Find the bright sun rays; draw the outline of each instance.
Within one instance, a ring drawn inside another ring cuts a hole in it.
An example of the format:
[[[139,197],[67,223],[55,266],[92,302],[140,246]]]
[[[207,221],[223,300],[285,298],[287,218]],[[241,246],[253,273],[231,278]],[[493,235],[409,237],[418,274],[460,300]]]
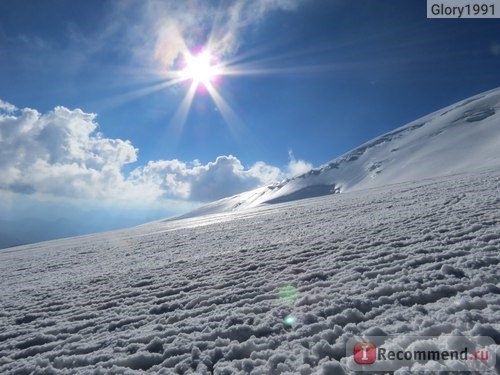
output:
[[[266,47],[248,51],[244,54],[235,55],[229,58],[220,56],[210,48],[217,44],[213,39],[209,37],[209,42],[204,47],[191,50],[184,44],[185,48],[171,69],[165,73],[166,81],[166,86],[189,83],[185,95],[172,120],[171,125],[177,135],[179,135],[186,123],[193,101],[197,94],[206,94],[210,96],[232,135],[237,138],[244,129],[244,123],[224,98],[222,91],[223,87],[222,80],[226,78],[241,76],[288,75],[321,73],[337,68],[331,65],[310,65],[306,64],[290,65],[290,61],[298,60],[304,56],[314,55],[314,47],[310,47],[306,50],[293,50],[280,54],[276,54],[276,46],[271,44]]]
[[[245,127],[243,122],[223,96],[223,79],[232,77],[241,76],[258,75],[256,76],[307,73],[324,71],[324,67],[302,65],[298,66],[288,65],[291,58],[299,56],[308,51],[299,51],[295,50],[282,55],[276,55],[275,46],[271,45],[228,57],[218,53],[217,42],[211,36],[205,46],[190,49],[182,36],[178,35],[182,40],[181,47],[174,53],[170,53],[168,48],[162,49],[162,54],[158,52],[159,70],[153,69],[157,75],[161,76],[161,81],[157,81],[144,87],[110,98],[106,103],[111,106],[116,105],[148,95],[161,90],[170,90],[177,86],[185,91],[170,121],[169,129],[173,132],[172,136],[177,137],[181,134],[186,123],[194,100],[197,95],[209,95],[215,106],[215,110],[220,114],[233,137],[239,138]],[[160,58],[164,55],[165,59]],[[281,65],[284,61],[288,62]]]
[[[233,136],[237,136],[238,130],[242,126],[242,122],[234,111],[222,96],[217,86],[223,76],[230,75],[235,75],[235,69],[228,68],[227,63],[221,62],[207,47],[194,52],[186,51],[178,63],[177,69],[168,72],[169,82],[179,83],[186,82],[190,83],[186,93],[172,120],[172,125],[177,133],[181,132],[185,124],[194,99],[197,94],[208,94],[212,99],[219,112],[228,126]],[[244,71],[239,71],[242,76]]]

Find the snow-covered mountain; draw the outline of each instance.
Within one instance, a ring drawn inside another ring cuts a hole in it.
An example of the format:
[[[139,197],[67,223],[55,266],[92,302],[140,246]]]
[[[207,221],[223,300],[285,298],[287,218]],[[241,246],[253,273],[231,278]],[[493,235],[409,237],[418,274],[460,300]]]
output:
[[[307,173],[280,183],[260,188],[211,203],[183,216],[190,217],[223,212],[229,212],[257,206],[263,203],[275,203],[335,193],[351,191],[407,181],[417,180],[500,165],[500,88],[498,88],[469,98],[428,115],[372,140],[318,168]]]

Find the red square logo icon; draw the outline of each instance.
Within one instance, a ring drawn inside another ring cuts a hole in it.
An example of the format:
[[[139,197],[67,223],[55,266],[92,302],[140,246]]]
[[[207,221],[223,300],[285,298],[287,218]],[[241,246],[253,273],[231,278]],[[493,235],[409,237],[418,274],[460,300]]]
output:
[[[373,364],[376,360],[376,347],[373,343],[369,342],[359,342],[353,347],[354,360],[357,364],[362,365],[368,365]]]

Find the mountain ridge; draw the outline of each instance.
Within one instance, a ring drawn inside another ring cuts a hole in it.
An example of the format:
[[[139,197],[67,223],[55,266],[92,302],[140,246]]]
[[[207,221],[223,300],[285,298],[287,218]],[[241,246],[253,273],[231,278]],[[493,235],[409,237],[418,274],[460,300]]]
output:
[[[444,175],[457,172],[500,165],[500,105],[500,87],[470,97],[438,110],[375,138],[306,173],[266,186],[245,192],[210,203],[179,217],[184,218],[239,210],[265,204],[279,203],[366,188],[381,186],[388,184]]]

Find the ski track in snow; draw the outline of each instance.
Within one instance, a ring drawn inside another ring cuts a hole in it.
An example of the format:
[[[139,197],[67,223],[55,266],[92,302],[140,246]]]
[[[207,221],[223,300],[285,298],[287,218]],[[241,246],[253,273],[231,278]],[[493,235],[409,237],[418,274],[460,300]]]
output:
[[[373,189],[267,206],[247,211],[176,221],[159,222],[123,231],[49,242],[0,252],[0,374],[133,374],[145,372],[163,374],[246,374],[341,374],[346,363],[345,341],[353,335],[411,334],[436,336],[460,332],[464,334],[490,336],[496,342],[497,368],[499,372],[500,316],[500,173],[498,169],[392,185]],[[287,283],[297,287],[298,295],[293,305],[288,305],[278,295],[279,288]],[[297,320],[292,327],[285,326],[283,319],[291,313]]]

